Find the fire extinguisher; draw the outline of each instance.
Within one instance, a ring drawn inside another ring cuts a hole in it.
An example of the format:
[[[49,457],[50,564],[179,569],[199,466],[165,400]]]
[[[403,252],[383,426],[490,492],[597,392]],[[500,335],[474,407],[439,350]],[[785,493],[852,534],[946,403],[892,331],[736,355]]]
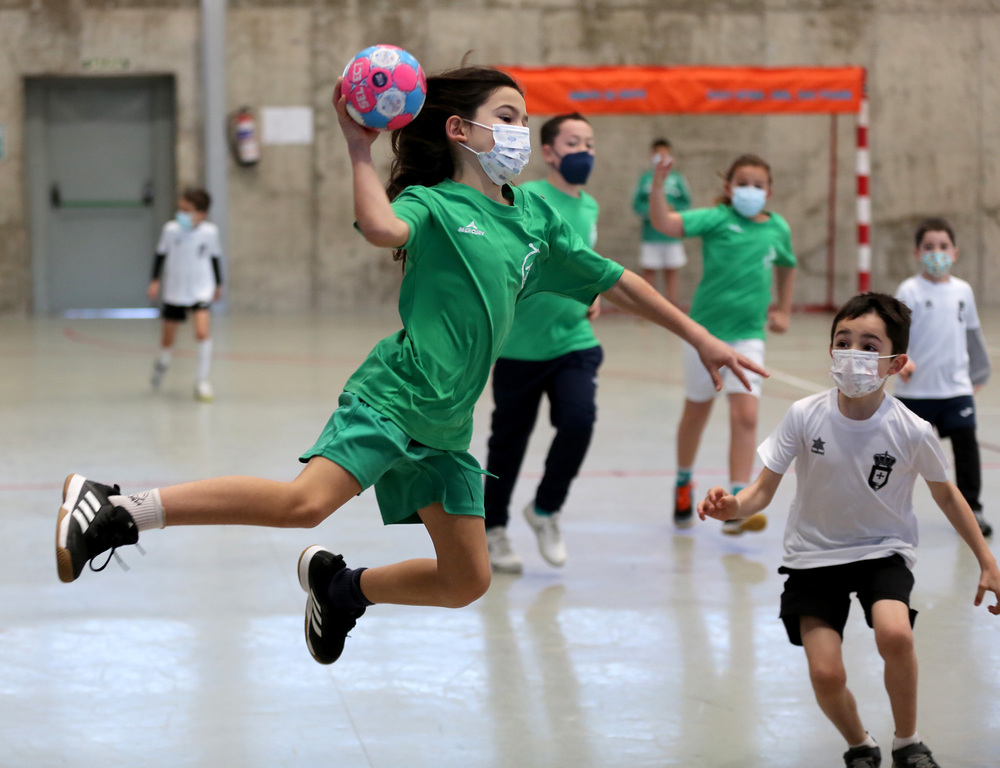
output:
[[[257,122],[252,110],[248,107],[241,107],[232,116],[230,122],[231,145],[235,159],[241,165],[247,166],[256,164],[260,159],[260,145],[257,133]]]

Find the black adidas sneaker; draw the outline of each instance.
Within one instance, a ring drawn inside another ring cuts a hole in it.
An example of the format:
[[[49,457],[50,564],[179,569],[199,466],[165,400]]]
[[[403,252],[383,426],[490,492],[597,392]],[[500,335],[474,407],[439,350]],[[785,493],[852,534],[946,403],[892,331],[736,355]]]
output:
[[[331,606],[328,594],[329,585],[334,574],[347,566],[343,558],[320,546],[313,546],[303,550],[298,563],[298,575],[300,584],[308,596],[305,612],[305,638],[310,654],[320,664],[332,664],[341,656],[348,633],[355,627],[357,618],[364,614],[365,608],[349,610]]]
[[[63,503],[59,510],[56,535],[56,552],[58,575],[63,582],[72,582],[80,576],[86,563],[91,562],[91,569],[97,571],[103,570],[108,561],[98,568],[93,567],[92,559],[110,549],[112,555],[117,547],[136,544],[138,540],[138,529],[132,517],[124,508],[112,505],[107,497],[120,494],[119,486],[109,486],[91,481],[78,474],[71,474],[66,479],[63,490]]]

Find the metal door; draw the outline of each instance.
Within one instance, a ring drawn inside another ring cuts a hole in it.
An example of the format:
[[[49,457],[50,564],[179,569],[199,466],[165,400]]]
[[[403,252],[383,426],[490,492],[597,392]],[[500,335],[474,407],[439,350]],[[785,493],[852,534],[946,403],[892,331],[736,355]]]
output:
[[[174,209],[174,86],[172,77],[92,77],[88,78],[29,78],[26,82],[26,125],[29,195],[32,223],[32,249],[35,307],[37,312],[63,313],[70,311],[149,307],[146,291],[159,230]]]

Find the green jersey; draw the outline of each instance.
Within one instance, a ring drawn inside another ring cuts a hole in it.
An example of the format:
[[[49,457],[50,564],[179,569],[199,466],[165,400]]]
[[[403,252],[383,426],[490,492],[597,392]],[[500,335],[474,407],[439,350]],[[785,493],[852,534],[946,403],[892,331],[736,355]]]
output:
[[[502,358],[539,361],[554,359],[568,353],[597,346],[598,342],[586,314],[589,308],[578,301],[553,294],[537,294],[519,303],[511,330],[501,353]],[[582,191],[579,198],[568,195],[555,187],[546,180],[537,180],[520,185],[521,190],[540,195],[551,205],[591,248],[596,244],[599,205],[592,196]]]
[[[409,186],[392,203],[396,216],[408,224],[407,259],[398,305],[403,329],[379,342],[344,387],[392,420],[414,440],[440,450],[466,450],[471,443],[473,410],[511,328],[517,303],[539,292],[557,293],[588,304],[600,293],[610,289],[620,278],[623,267],[594,253],[544,199],[516,188],[504,188],[513,205],[500,204],[468,186],[447,179],[434,187]]]
[[[796,260],[792,250],[790,230],[786,220],[776,213],[769,213],[767,221],[758,223],[739,215],[730,205],[721,204],[713,208],[701,208],[681,213],[686,236],[702,237],[703,275],[693,297],[690,316],[723,341],[731,342],[746,339],[764,339],[768,309],[771,302],[772,266],[796,267]]]
[[[670,242],[679,242],[678,238],[671,238],[653,227],[649,218],[649,199],[652,187],[653,170],[649,169],[641,175],[633,197],[633,209],[642,219],[642,241],[655,243]],[[671,171],[668,175],[664,185],[664,190],[667,201],[675,211],[680,212],[688,210],[691,204],[691,194],[687,183],[683,176],[675,171]]]

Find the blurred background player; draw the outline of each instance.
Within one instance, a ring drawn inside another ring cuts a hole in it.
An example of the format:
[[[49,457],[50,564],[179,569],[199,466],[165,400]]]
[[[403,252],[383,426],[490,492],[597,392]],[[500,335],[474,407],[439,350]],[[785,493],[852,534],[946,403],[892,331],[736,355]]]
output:
[[[764,208],[773,188],[770,167],[761,157],[747,153],[735,159],[724,177],[724,193],[715,207],[690,210],[681,213],[670,211],[662,190],[673,160],[667,155],[654,170],[650,207],[651,221],[657,229],[673,237],[697,236],[702,238],[703,273],[692,302],[690,316],[736,350],[763,365],[766,331],[785,333],[789,325],[796,260],[792,250],[790,228],[783,217]],[[711,381],[698,372],[697,355],[687,346],[683,347],[686,399],[677,432],[677,475],[675,495],[674,522],[680,529],[692,525],[692,480],[694,460],[717,393]],[[753,375],[749,394],[735,378],[724,381],[730,408],[729,473],[734,495],[749,483],[754,460],[761,378]],[[724,523],[723,533],[733,534],[764,529],[767,517],[757,515]],[[777,276],[777,303],[772,309],[772,272]]]
[[[686,265],[687,259],[682,240],[660,232],[651,224],[649,216],[649,201],[655,167],[663,157],[671,155],[671,143],[665,138],[657,138],[652,142],[650,167],[641,174],[633,198],[633,209],[642,219],[640,258],[641,275],[656,287],[658,271],[663,273],[663,293],[671,303],[677,304],[678,270]],[[691,204],[690,189],[684,177],[672,167],[663,188],[667,201],[673,210],[678,212],[687,210]]]
[[[213,390],[208,380],[211,362],[212,346],[210,335],[210,305],[221,298],[222,278],[220,262],[222,254],[218,228],[206,219],[212,200],[203,188],[189,187],[184,190],[178,201],[178,210],[174,219],[164,225],[156,251],[152,279],[148,289],[149,300],[162,302],[162,328],[160,356],[155,360],[151,384],[158,389],[170,364],[178,325],[186,320],[188,311],[192,312],[197,348],[197,373],[194,393],[196,399],[207,402],[213,399]]]
[[[934,426],[942,438],[950,438],[954,456],[956,485],[973,511],[984,536],[991,536],[992,528],[984,519],[981,502],[981,462],[977,438],[974,394],[989,378],[991,367],[972,289],[968,283],[949,273],[958,256],[954,231],[946,219],[930,218],[923,221],[916,230],[914,255],[921,272],[900,284],[896,295],[912,312],[909,359],[896,384],[895,395],[911,410]]]
[[[545,462],[545,470],[534,497],[522,512],[537,537],[540,553],[551,565],[562,566],[566,560],[566,551],[559,527],[559,513],[587,452],[596,418],[597,371],[604,355],[589,321],[599,313],[599,297],[591,306],[554,294],[537,294],[519,303],[510,334],[493,369],[493,394],[495,403],[488,446],[487,470],[494,476],[485,478],[485,516],[491,565],[495,571],[521,573],[524,564],[513,549],[506,532],[511,496],[537,416],[542,396],[548,396],[551,422],[556,431]],[[593,128],[581,114],[572,112],[552,118],[541,127],[541,154],[549,169],[546,179],[523,183],[520,189],[541,195],[592,249],[597,241],[598,202],[584,190],[595,160]]]

